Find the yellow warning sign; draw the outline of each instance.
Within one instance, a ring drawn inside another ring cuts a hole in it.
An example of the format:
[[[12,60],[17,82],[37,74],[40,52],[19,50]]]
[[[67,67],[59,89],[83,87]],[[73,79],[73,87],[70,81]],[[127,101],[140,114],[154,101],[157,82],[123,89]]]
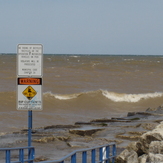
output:
[[[35,89],[30,86],[29,86],[21,93],[24,93],[22,94],[28,98],[28,100],[30,100],[38,93],[34,90]]]

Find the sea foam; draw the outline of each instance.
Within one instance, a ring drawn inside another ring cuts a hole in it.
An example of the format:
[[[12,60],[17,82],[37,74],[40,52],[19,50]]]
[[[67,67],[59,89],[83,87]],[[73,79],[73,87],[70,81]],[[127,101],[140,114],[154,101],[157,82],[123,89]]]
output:
[[[54,94],[51,92],[45,92],[44,95],[47,96],[51,96],[57,99],[62,100],[68,100],[76,98],[81,94],[70,94],[64,95]]]
[[[159,97],[163,96],[163,93],[159,92],[152,93],[132,94],[122,94],[113,92],[103,91],[102,90],[102,94],[107,98],[115,102],[138,102],[143,99],[146,99]]]

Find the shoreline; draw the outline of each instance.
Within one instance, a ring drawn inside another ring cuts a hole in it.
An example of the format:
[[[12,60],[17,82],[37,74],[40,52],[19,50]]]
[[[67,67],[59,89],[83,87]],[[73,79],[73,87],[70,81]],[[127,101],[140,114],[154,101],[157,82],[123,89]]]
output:
[[[163,111],[163,107],[159,107],[155,109],[148,109],[144,112],[129,112],[127,116],[122,118],[116,118],[114,117],[110,119],[103,118],[101,119],[94,119],[90,121],[77,122],[72,125],[53,125],[36,128],[32,130],[32,146],[34,146],[36,150],[36,158],[41,158],[45,160],[56,160],[61,158],[71,152],[77,149],[93,147],[98,145],[102,145],[107,144],[112,142],[116,142],[117,146],[117,156],[127,147],[129,143],[134,142],[139,140],[140,136],[149,131],[153,130],[163,119],[162,115]],[[0,135],[1,141],[0,145],[2,149],[3,148],[20,147],[27,146],[27,129],[22,130],[10,133],[5,133],[2,135]]]

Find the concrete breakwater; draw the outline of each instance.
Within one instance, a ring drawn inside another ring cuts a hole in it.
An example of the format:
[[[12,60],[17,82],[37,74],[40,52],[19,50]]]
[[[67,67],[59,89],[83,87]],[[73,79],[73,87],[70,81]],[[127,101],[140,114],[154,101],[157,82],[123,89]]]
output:
[[[32,144],[36,150],[36,161],[51,160],[61,159],[60,158],[77,149],[93,147],[98,145],[102,145],[107,144],[111,142],[116,142],[117,146],[117,154],[119,155],[117,159],[118,163],[130,163],[128,158],[134,158],[139,162],[138,160],[149,160],[149,151],[151,151],[153,141],[161,141],[163,137],[163,132],[161,132],[161,126],[163,126],[160,122],[163,121],[162,112],[163,107],[159,107],[155,109],[148,109],[144,112],[129,112],[126,117],[116,118],[115,117],[110,119],[106,118],[100,119],[94,119],[88,122],[76,122],[75,124],[61,125],[52,125],[39,128],[33,129],[32,136]],[[18,147],[27,146],[27,129],[23,129],[12,133],[1,133],[0,138],[1,138],[0,147]],[[159,150],[161,152],[163,147],[160,147]],[[150,157],[154,153],[150,152]],[[157,129],[157,135],[155,132]],[[144,158],[138,158],[142,156]],[[150,150],[147,148],[151,147]]]

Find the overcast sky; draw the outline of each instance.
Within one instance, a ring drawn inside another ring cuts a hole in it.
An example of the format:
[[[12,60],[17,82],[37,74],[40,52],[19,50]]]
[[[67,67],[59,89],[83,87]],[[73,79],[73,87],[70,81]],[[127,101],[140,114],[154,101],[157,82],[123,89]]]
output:
[[[38,43],[42,44],[44,48],[44,53],[61,54],[142,54],[163,55],[163,0],[0,0],[0,53],[16,53],[17,44]]]

